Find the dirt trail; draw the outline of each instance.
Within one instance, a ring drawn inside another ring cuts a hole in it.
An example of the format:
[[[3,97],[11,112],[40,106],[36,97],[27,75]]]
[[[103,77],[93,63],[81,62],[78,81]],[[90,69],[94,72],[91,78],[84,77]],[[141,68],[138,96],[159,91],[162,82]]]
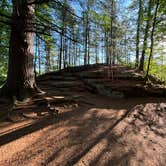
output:
[[[47,82],[41,80],[40,85],[47,93],[46,95],[33,98],[27,105],[20,106],[21,109],[17,109],[12,118],[14,122],[4,122],[0,124],[0,166],[40,166],[44,165],[53,166],[125,166],[165,166],[166,160],[166,100],[161,98],[136,98],[116,99],[111,97],[95,94],[88,92],[85,85],[75,77],[71,76],[65,77],[66,81],[62,80],[62,77],[53,77],[51,81],[49,75]],[[48,114],[46,108],[38,105],[37,101],[42,101],[46,99],[50,101],[51,105],[56,107],[59,111],[59,116],[52,116]],[[36,113],[42,110],[43,115],[38,117]],[[58,81],[53,80],[56,78]]]
[[[166,145],[166,134],[162,135],[157,134],[149,128],[149,126],[138,121],[134,120],[134,115],[129,111],[134,111],[133,107],[144,107],[145,104],[151,102],[162,102],[161,99],[116,99],[111,99],[107,97],[93,95],[88,93],[84,93],[82,98],[86,101],[91,101],[91,104],[80,102],[78,107],[73,106],[72,108],[59,107],[60,113],[57,117],[45,116],[40,119],[31,121],[31,124],[23,125],[19,128],[4,134],[3,132],[0,137],[1,146],[0,151],[0,165],[4,166],[29,165],[27,166],[36,165],[51,165],[55,166],[70,165],[97,165],[101,166],[110,165],[148,165],[165,165]],[[13,138],[9,142],[7,141],[8,137]],[[164,113],[164,117],[166,117],[165,112]],[[6,141],[1,141],[5,139]]]

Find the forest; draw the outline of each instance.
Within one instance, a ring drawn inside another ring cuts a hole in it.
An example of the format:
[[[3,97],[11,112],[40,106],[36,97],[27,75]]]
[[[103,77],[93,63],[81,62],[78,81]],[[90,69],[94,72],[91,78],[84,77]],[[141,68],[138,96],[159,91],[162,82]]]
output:
[[[166,160],[166,56],[166,0],[0,0],[0,166],[48,165],[59,166],[139,166],[165,166]]]

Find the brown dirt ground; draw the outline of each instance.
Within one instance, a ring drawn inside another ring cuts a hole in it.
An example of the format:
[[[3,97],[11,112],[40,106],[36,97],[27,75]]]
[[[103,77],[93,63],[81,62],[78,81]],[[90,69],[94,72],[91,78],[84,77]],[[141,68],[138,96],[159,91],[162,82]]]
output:
[[[0,166],[38,166],[42,165],[59,166],[66,166],[70,165],[83,166],[87,166],[91,165],[98,166],[130,166],[128,165],[135,166],[165,166],[166,160],[166,127],[165,129],[166,121],[166,104],[161,102],[166,102],[162,99],[156,98],[142,98],[114,99],[97,95],[91,94],[87,92],[83,92],[76,96],[75,103],[66,104],[62,104],[57,107],[60,111],[58,117],[53,117],[46,114],[41,117],[37,117],[33,112],[27,112],[27,117],[23,119],[17,117],[15,123],[7,122],[2,123],[0,129]]]
[[[61,82],[45,81],[39,86],[48,93],[46,95],[33,97],[27,104],[22,104],[17,107],[11,118],[14,122],[0,122],[0,166],[86,166],[166,166],[166,99],[158,98],[134,98],[118,99],[90,93],[86,89],[82,82],[80,82],[74,78],[70,77],[72,81],[73,87],[68,84],[64,84],[61,88]],[[37,104],[45,99],[50,100],[51,105],[59,110],[58,116],[52,116],[47,113],[46,107]],[[37,116],[37,112],[42,112],[42,116]]]

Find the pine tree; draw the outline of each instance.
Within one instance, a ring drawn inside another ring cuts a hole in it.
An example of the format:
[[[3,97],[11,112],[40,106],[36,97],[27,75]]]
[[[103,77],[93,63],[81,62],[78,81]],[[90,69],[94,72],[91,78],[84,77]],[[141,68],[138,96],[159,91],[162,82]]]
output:
[[[9,58],[8,69],[7,78],[6,82],[1,90],[1,96],[10,97],[15,96],[18,98],[17,99],[21,100],[39,91],[36,84],[35,79],[33,64],[33,59],[34,49],[33,51],[34,35],[34,4],[30,5],[27,5],[27,1],[13,0],[13,7],[12,20],[11,31],[9,53]]]

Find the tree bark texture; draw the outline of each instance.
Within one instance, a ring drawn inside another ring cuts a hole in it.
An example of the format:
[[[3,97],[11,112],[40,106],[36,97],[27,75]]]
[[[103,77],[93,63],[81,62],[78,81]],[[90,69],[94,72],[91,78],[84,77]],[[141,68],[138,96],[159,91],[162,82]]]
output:
[[[10,39],[9,56],[8,71],[7,78],[6,82],[1,90],[1,95],[7,97],[17,96],[17,99],[21,100],[33,94],[38,91],[38,89],[36,85],[35,78],[33,63],[34,48],[34,32],[33,34],[34,29],[33,25],[34,19],[34,5],[27,5],[27,1],[13,0],[13,10],[12,19],[11,32]]]
[[[151,60],[153,56],[153,52],[154,40],[154,34],[156,25],[157,17],[158,10],[159,6],[160,0],[157,0],[156,5],[154,16],[152,30],[150,38],[151,40],[150,51],[150,55],[149,56],[147,69],[146,76],[146,81],[147,79],[149,74],[150,64]]]
[[[140,35],[140,29],[142,17],[142,0],[139,0],[139,9],[138,13],[137,28],[136,43],[136,60],[135,67],[137,68],[139,64],[139,49]]]
[[[144,71],[144,67],[145,55],[147,47],[148,34],[150,26],[150,21],[151,17],[150,19],[151,15],[152,5],[152,0],[149,0],[148,7],[147,20],[144,34],[144,38],[143,45],[142,54],[140,60],[139,71]]]

